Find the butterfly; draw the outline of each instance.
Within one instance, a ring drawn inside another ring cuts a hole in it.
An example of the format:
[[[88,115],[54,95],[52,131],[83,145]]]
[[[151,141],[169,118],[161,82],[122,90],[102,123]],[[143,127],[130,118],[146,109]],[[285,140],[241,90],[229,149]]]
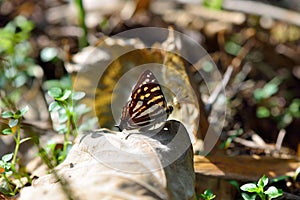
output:
[[[173,106],[168,106],[163,93],[161,87],[153,73],[149,70],[145,70],[140,76],[137,82],[132,91],[131,98],[126,104],[123,109],[121,117],[120,125],[118,126],[121,131],[125,129],[129,131],[133,130],[134,131],[144,132],[145,131],[158,129],[167,119],[173,110]]]

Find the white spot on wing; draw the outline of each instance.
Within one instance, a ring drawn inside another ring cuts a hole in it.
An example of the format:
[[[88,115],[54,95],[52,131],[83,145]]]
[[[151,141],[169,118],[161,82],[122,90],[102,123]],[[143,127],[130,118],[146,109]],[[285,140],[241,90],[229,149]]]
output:
[[[139,109],[143,104],[143,102],[142,101],[138,101],[133,110],[134,113],[137,109]]]

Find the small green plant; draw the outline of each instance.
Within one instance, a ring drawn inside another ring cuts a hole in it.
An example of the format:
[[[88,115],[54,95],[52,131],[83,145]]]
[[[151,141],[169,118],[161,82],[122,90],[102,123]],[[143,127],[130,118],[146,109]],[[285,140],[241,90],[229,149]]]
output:
[[[266,99],[271,97],[273,95],[277,93],[279,89],[279,87],[283,80],[280,78],[276,77],[264,85],[264,87],[256,89],[253,94],[254,98],[257,102],[260,102]]]
[[[295,118],[300,118],[300,99],[298,98],[291,99],[290,103],[286,105],[282,103],[281,97],[273,96],[279,91],[279,87],[283,80],[284,79],[276,77],[264,85],[264,87],[256,89],[253,94],[254,99],[257,104],[256,116],[259,118],[270,118],[275,120],[279,129],[283,129],[287,127]]]
[[[72,144],[70,140],[70,136],[77,137],[78,131],[84,129],[88,124],[82,123],[83,119],[82,120],[83,115],[89,112],[91,110],[84,104],[76,104],[76,102],[80,100],[85,96],[85,92],[74,92],[69,89],[62,89],[58,87],[52,87],[48,92],[49,95],[54,98],[54,101],[50,104],[48,108],[50,112],[58,112],[58,125],[56,129],[57,132],[64,135],[64,143],[61,151],[58,147],[59,144],[54,143],[50,142],[47,147],[52,154],[51,156],[56,165],[60,163],[65,159]],[[91,120],[92,122],[96,122],[95,120]]]
[[[0,169],[2,169],[1,178],[2,178],[1,183],[1,192],[5,194],[11,195],[15,195],[18,191],[20,188],[15,186],[13,182],[14,179],[18,179],[21,186],[21,187],[25,185],[21,179],[22,177],[26,177],[27,178],[27,182],[31,182],[31,181],[27,174],[22,174],[22,173],[18,171],[18,164],[17,166],[18,159],[17,155],[19,150],[20,144],[32,138],[25,138],[21,139],[21,122],[22,118],[29,108],[27,106],[23,108],[14,112],[10,111],[6,111],[1,114],[2,118],[6,118],[10,120],[8,120],[8,124],[9,128],[2,130],[2,134],[7,135],[13,135],[16,145],[13,153],[10,153],[3,156],[0,162]]]
[[[267,118],[271,116],[271,111],[272,107],[279,107],[273,99],[273,102],[269,100],[272,96],[278,92],[279,88],[280,85],[282,81],[280,78],[276,77],[264,85],[264,87],[256,89],[253,94],[254,99],[259,105],[256,111],[256,116],[259,118]],[[267,105],[261,104],[265,101],[269,101]]]
[[[42,71],[41,67],[36,64],[34,60],[30,56],[32,52],[32,46],[29,40],[32,31],[34,27],[34,24],[23,16],[18,16],[8,23],[2,28],[0,28],[0,75],[0,106],[10,110],[16,110],[16,104],[21,98],[22,89],[26,90],[28,86],[26,84],[34,77],[40,76],[41,73],[36,73]]]
[[[281,189],[277,189],[276,187],[272,186],[265,190],[265,188],[267,185],[269,181],[269,180],[265,174],[262,178],[261,177],[257,183],[257,184],[252,183],[248,183],[241,186],[240,189],[245,192],[242,193],[242,195],[243,199],[248,200],[254,200],[258,197],[262,200],[268,200],[282,196],[283,193]],[[249,193],[254,193],[255,194],[247,194]],[[244,193],[247,192],[249,192],[248,193]]]
[[[85,11],[84,7],[83,2],[82,0],[75,0],[74,2],[77,9],[78,15],[78,21],[79,25],[81,28],[83,32],[83,34],[79,39],[79,48],[83,48],[83,47],[87,46],[88,42],[88,30],[85,21]]]
[[[204,0],[203,3],[204,6],[211,9],[221,10],[223,2],[223,0]]]
[[[287,106],[289,107],[281,107],[277,101],[278,98],[274,98],[270,101],[266,101],[265,105],[262,105],[257,108],[256,114],[258,118],[269,118],[267,117],[273,118],[276,122],[277,120],[277,125],[279,129],[283,129],[287,127],[293,120],[293,119],[300,118],[300,99],[297,98],[292,100],[292,102]],[[272,112],[272,110],[278,110],[278,112]]]
[[[58,155],[58,163],[64,160],[66,156],[68,151],[68,147],[70,147],[71,143],[69,139],[69,138],[71,134],[75,136],[76,138],[77,134],[77,130],[75,118],[75,114],[73,106],[72,91],[68,89],[63,90],[63,89],[56,87],[52,87],[48,92],[49,95],[54,98],[55,101],[53,102],[49,105],[49,111],[52,112],[57,111],[59,115],[59,125],[56,129],[60,134],[64,134],[64,138],[63,151],[60,153],[53,152]],[[52,148],[55,149],[55,147]]]
[[[29,109],[27,105],[26,107],[16,111],[15,113],[10,111],[6,111],[1,114],[2,118],[9,118],[9,120],[8,124],[10,128],[5,129],[1,132],[5,135],[15,134],[14,137],[15,142],[16,144],[15,149],[13,155],[12,162],[11,160],[12,168],[14,169],[16,168],[15,164],[16,164],[18,149],[19,151],[20,144],[30,139],[31,138],[25,138],[21,140],[21,128],[20,123],[21,125],[21,120],[24,115],[28,110]]]
[[[204,200],[211,200],[215,198],[217,196],[215,195],[214,195],[210,189],[206,189],[208,190],[205,190],[203,194],[200,194],[200,197]]]

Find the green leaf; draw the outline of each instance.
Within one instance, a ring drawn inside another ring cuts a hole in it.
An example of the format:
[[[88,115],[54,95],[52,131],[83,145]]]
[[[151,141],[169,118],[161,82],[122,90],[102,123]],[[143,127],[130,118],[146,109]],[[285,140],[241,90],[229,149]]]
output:
[[[55,129],[59,134],[63,134],[67,132],[67,126],[65,124],[62,124],[58,125]]]
[[[280,129],[284,128],[292,122],[293,118],[291,114],[289,113],[287,113],[283,115],[279,123],[278,122],[278,126]]]
[[[56,144],[54,141],[49,141],[46,146],[46,149],[52,151],[53,152],[55,150]]]
[[[78,130],[81,131],[87,131],[93,129],[95,129],[97,127],[98,123],[98,118],[96,117],[92,117],[94,118],[89,118],[89,119],[84,121],[84,122],[79,125]]]
[[[22,31],[26,32],[30,32],[34,27],[34,25],[31,21],[27,20],[24,16],[17,16],[14,20],[16,24],[16,25],[22,29]]]
[[[20,110],[18,110],[14,113],[13,118],[16,119],[17,119],[21,117],[21,113]]]
[[[265,98],[265,96],[263,90],[260,88],[259,88],[255,90],[253,94],[255,100],[260,101]]]
[[[277,92],[278,90],[278,86],[277,84],[273,84],[269,83],[265,85],[263,89],[265,98],[267,98],[271,96]]]
[[[17,119],[10,119],[9,122],[9,127],[11,127],[11,128],[16,126],[18,124],[19,120]]]
[[[272,186],[268,188],[264,193],[268,195],[269,199],[277,198],[278,197],[283,195],[283,194],[282,190],[275,188],[277,187]]]
[[[62,96],[62,89],[57,87],[55,87],[51,88],[48,92],[48,94],[54,98],[58,98]]]
[[[236,56],[239,52],[242,47],[240,47],[242,46],[232,41],[230,41],[226,43],[224,47],[226,52],[232,55]]]
[[[2,132],[4,135],[8,135],[13,134],[12,130],[9,128],[2,130]]]
[[[277,77],[276,77],[272,79],[272,80],[265,84],[266,85],[262,88],[259,88],[254,91],[254,98],[258,101],[262,101],[260,100],[268,98],[270,97],[277,92],[279,88],[280,83],[281,85],[282,80]]]
[[[21,144],[27,141],[33,139],[30,137],[26,137],[28,138],[24,138],[20,140],[20,144]]]
[[[204,61],[203,66],[202,64],[202,68],[205,72],[209,73],[213,71],[212,70],[214,69],[214,64],[212,62],[208,61]]]
[[[74,107],[74,112],[75,112],[77,116],[81,116],[91,111],[91,108],[88,107],[84,104],[78,104],[80,105],[76,105],[75,109]]]
[[[261,178],[260,178],[257,184],[258,186],[263,188],[264,187],[267,185],[269,180],[267,176],[265,175]]]
[[[215,195],[214,195],[210,189],[208,189],[204,191],[204,194],[208,200],[209,198],[210,200],[215,198],[217,196]]]
[[[204,194],[200,194],[201,198],[202,199],[207,200],[208,199]]]
[[[270,112],[269,109],[263,106],[261,106],[257,108],[256,115],[258,118],[266,118],[270,116]]]
[[[9,153],[11,154],[6,154],[3,156],[2,157],[2,161],[6,162],[10,161],[13,157],[13,153]]]
[[[84,98],[85,94],[84,92],[73,92],[72,97],[73,100],[82,100],[80,99]]]
[[[300,118],[300,99],[294,99],[290,105],[289,108],[289,112],[295,117]]]
[[[1,114],[2,118],[9,118],[13,117],[13,113],[10,111],[6,111]]]
[[[232,180],[228,182],[230,183],[230,184],[234,186],[237,190],[240,190],[240,187],[238,182],[234,180]]]
[[[10,170],[11,166],[11,162],[8,161],[11,160],[10,158],[9,160],[5,161],[7,160],[3,161],[5,160],[0,160],[0,165],[3,169],[4,167],[5,172],[8,172]]]
[[[18,88],[22,86],[27,82],[27,78],[28,78],[26,74],[24,73],[21,73],[17,74],[17,75],[14,80],[14,87]]]
[[[8,176],[12,175],[14,173],[11,171],[9,171],[11,167],[11,165],[7,165],[5,169],[6,170],[5,174]]]
[[[106,29],[110,27],[109,22],[110,21],[106,18],[102,19],[102,20],[99,25],[101,27],[101,31],[102,30]]]
[[[221,10],[223,2],[223,0],[204,0],[203,3],[204,6],[211,9]]]
[[[281,181],[286,180],[290,178],[290,176],[284,175],[277,177],[270,180],[270,183],[275,183]]]
[[[249,184],[245,184],[240,187],[241,190],[243,191],[252,192],[256,192],[258,189],[256,185],[257,184],[251,183],[247,183]]]
[[[63,77],[59,80],[53,79],[55,80],[49,80],[44,82],[43,84],[43,88],[46,90],[50,90],[52,88],[57,87],[63,89],[71,89],[72,87],[72,82],[70,77],[68,76],[64,76],[66,77]]]
[[[28,106],[23,107],[25,108],[20,109],[20,115],[23,116],[28,112],[29,108]]]
[[[8,183],[5,181],[4,180],[0,188],[0,193],[1,193],[7,196],[14,196],[14,195],[10,189],[9,188],[9,184],[11,183]]]
[[[72,91],[70,90],[64,90],[63,94],[59,97],[55,98],[56,100],[60,101],[64,101],[69,98],[72,93]]]
[[[27,107],[26,105],[25,107],[21,109],[16,111],[16,112],[13,116],[14,119],[17,119],[25,115],[25,114],[29,109],[28,105]]]
[[[0,41],[0,52],[6,51],[8,53],[12,50],[14,46],[13,37],[14,35],[13,30],[1,29],[0,30],[0,36],[1,34]]]
[[[67,121],[68,119],[68,115],[65,113],[63,113],[59,115],[59,123],[63,123]]]
[[[295,172],[294,179],[295,181],[300,173],[300,165],[296,170]]]
[[[58,56],[58,50],[56,48],[52,47],[46,47],[42,49],[40,53],[41,60],[44,62],[48,62],[53,60],[54,59]]]
[[[244,200],[255,200],[257,196],[257,194],[249,194],[242,192],[241,195]]]
[[[58,102],[54,101],[55,102],[50,103],[48,110],[51,112],[53,112],[58,110],[62,107],[61,106]]]

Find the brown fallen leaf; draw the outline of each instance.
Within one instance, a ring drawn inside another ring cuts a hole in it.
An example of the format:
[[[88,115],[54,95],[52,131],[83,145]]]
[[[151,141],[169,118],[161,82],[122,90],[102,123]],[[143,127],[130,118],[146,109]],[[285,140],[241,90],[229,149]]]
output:
[[[209,176],[218,177],[224,179],[231,179],[243,181],[256,181],[264,174],[270,177],[276,177],[286,175],[294,175],[295,171],[300,165],[300,160],[295,158],[296,159],[283,159],[270,157],[248,156],[231,156],[233,157],[216,155],[214,156],[209,156],[205,157],[201,156],[194,156],[194,165],[196,174],[200,174]]]

